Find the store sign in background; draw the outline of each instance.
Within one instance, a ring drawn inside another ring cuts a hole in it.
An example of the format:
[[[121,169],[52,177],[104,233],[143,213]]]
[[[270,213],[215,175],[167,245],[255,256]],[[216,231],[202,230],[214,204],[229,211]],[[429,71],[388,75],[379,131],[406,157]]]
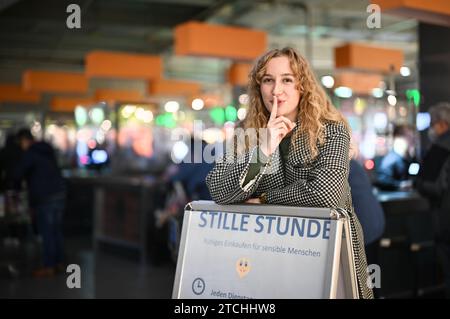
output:
[[[288,216],[258,215],[224,212],[191,211],[188,220],[187,230],[178,298],[322,298],[325,294],[325,273],[332,242],[330,238],[335,221]]]

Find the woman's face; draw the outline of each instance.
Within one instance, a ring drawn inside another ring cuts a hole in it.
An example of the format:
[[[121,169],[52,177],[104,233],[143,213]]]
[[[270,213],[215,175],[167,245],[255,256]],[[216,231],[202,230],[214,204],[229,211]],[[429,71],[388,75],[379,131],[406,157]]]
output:
[[[267,110],[271,112],[275,97],[278,103],[278,107],[277,116],[284,116],[295,122],[297,118],[299,100],[300,98],[300,93],[297,87],[297,81],[290,66],[289,60],[286,56],[272,58],[267,64],[266,71],[261,80],[260,89],[264,104]]]

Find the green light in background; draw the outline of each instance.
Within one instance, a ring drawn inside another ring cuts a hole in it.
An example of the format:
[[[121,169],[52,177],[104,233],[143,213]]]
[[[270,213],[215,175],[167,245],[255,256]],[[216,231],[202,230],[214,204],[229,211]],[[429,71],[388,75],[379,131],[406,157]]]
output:
[[[235,107],[231,105],[228,105],[225,109],[225,117],[226,121],[231,121],[233,122],[237,120],[237,111]]]
[[[156,116],[155,122],[157,126],[163,126],[169,128],[173,128],[176,126],[176,122],[174,118],[172,113],[166,113]]]
[[[222,125],[225,121],[225,113],[223,108],[217,107],[213,107],[209,112],[209,114],[211,118],[215,124]]]
[[[177,127],[176,126],[176,121],[173,115],[173,113],[166,113],[166,127],[171,128]]]
[[[158,126],[163,126],[163,115],[159,115],[157,116],[156,116],[155,120],[155,124]]]
[[[81,106],[77,106],[75,109],[75,121],[79,127],[80,127],[84,126],[87,122],[88,116],[87,112],[85,108]]]
[[[93,123],[98,125],[102,123],[105,117],[105,115],[103,109],[99,108],[93,108],[90,112],[90,117]]]
[[[421,98],[420,91],[416,89],[408,89],[410,90],[406,90],[406,96],[409,102],[410,101],[412,100],[415,106],[417,107],[421,104],[420,103]]]

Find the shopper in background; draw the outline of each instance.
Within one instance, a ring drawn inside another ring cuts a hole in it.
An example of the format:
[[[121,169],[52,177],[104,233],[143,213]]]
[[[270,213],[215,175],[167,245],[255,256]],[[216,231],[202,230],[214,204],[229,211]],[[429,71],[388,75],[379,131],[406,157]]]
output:
[[[359,298],[372,298],[373,294],[367,283],[367,267],[361,226],[353,210],[348,182],[350,130],[347,122],[331,103],[326,94],[316,79],[307,61],[292,48],[270,50],[258,60],[249,75],[249,102],[248,113],[244,123],[245,133],[252,135],[242,143],[226,149],[225,155],[218,160],[206,180],[212,199],[219,204],[228,204],[243,203],[285,205],[304,207],[341,207],[349,212],[352,231],[351,238],[353,247]],[[243,140],[236,135],[236,140]]]
[[[412,186],[412,181],[410,180],[408,171],[411,160],[410,150],[413,144],[413,132],[408,126],[404,125],[394,126],[393,139],[393,143],[392,150],[381,159],[380,164],[376,168],[376,186],[383,190],[397,190],[408,189],[408,187]]]
[[[22,151],[16,142],[16,138],[15,134],[8,134],[6,138],[5,146],[0,150],[0,193],[15,189],[18,187],[14,183],[14,169],[18,162],[19,162],[22,155]]]
[[[18,141],[24,153],[16,172],[16,180],[26,179],[30,206],[35,212],[38,231],[42,237],[43,243],[43,267],[38,269],[34,273],[35,276],[49,276],[54,275],[57,270],[63,270],[63,242],[62,225],[65,197],[65,183],[58,168],[54,150],[48,143],[36,141],[28,129],[22,129],[17,134]]]
[[[384,232],[385,222],[385,218],[383,210],[372,190],[372,185],[368,176],[362,165],[357,161],[351,158],[350,162],[349,181],[351,189],[352,199],[355,211],[361,224],[363,230],[368,264],[378,264],[377,256],[377,252],[379,245],[379,241]]]
[[[212,200],[205,181],[206,177],[213,167],[213,165],[204,160],[203,155],[207,143],[200,139],[191,138],[189,144],[189,151],[184,160],[176,166],[176,172],[170,176],[170,182],[174,183],[177,182],[181,182],[186,192],[186,194],[190,200]],[[195,149],[199,154],[194,154]]]
[[[385,217],[383,209],[373,192],[373,187],[369,177],[363,166],[356,160],[359,155],[359,151],[358,147],[355,143],[351,143],[350,156],[349,182],[351,189],[352,200],[354,208],[362,227],[364,235],[364,241],[368,264],[378,264],[378,253],[379,241],[384,233],[385,225]]]
[[[431,147],[424,157],[418,177],[417,182],[418,191],[429,199],[434,223],[435,237],[437,251],[444,275],[446,286],[446,296],[450,299],[450,187],[450,128],[450,103],[440,103],[430,108],[429,112],[431,118],[431,122],[429,130],[429,136],[432,143]]]

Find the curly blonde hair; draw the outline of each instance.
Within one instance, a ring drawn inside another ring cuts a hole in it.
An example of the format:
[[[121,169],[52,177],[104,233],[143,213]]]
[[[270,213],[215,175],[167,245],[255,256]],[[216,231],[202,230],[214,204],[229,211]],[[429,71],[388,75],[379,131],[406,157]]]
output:
[[[287,47],[282,49],[276,49],[269,51],[259,58],[254,65],[249,75],[248,91],[249,101],[249,107],[247,115],[243,125],[245,129],[250,128],[265,128],[270,117],[270,113],[266,108],[262,99],[260,88],[261,80],[266,71],[267,65],[272,58],[285,56],[289,59],[291,68],[297,81],[297,89],[300,91],[299,110],[297,117],[297,121],[300,125],[292,139],[298,138],[300,134],[306,134],[308,141],[311,155],[313,160],[318,154],[318,145],[323,145],[325,141],[325,122],[342,122],[350,132],[350,129],[347,122],[343,116],[333,105],[323,89],[316,79],[306,59],[298,53],[293,48]]]

